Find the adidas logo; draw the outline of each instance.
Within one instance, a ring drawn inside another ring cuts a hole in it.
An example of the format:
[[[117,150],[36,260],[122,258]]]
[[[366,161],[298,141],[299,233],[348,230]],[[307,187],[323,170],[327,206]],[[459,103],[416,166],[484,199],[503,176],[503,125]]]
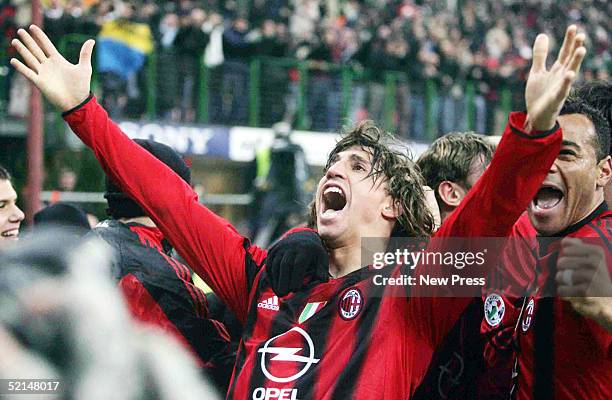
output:
[[[273,297],[268,298],[268,299],[258,303],[257,307],[260,308],[276,311],[279,311],[279,303],[278,298],[275,294]]]

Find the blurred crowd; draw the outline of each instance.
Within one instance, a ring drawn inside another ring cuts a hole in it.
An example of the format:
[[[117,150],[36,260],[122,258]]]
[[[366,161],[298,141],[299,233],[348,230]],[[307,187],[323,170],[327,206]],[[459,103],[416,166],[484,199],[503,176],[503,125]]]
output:
[[[539,31],[551,34],[556,48],[567,23],[576,23],[587,32],[589,53],[584,70],[584,79],[608,79],[612,63],[609,44],[612,3],[605,0],[515,1],[436,0],[430,1],[408,0],[213,0],[143,1],[45,0],[45,26],[55,42],[69,33],[96,35],[111,21],[126,21],[147,26],[139,34],[154,43],[157,59],[155,93],[157,116],[177,122],[195,122],[197,117],[202,62],[208,66],[208,122],[241,126],[249,123],[250,62],[255,56],[282,57],[309,61],[304,126],[313,130],[333,130],[345,123],[343,115],[354,121],[366,118],[382,121],[389,96],[393,97],[395,128],[403,137],[425,139],[426,115],[433,115],[438,133],[467,129],[466,82],[472,82],[474,131],[493,134],[503,89],[508,89],[512,96],[505,103],[516,109],[522,107],[522,88],[525,71],[531,57],[531,44]],[[268,126],[282,119],[295,120],[300,73],[297,69],[263,65],[259,85],[262,101],[258,123]],[[138,117],[144,113],[147,97],[144,89],[151,78],[144,65],[132,74],[103,73],[101,84],[107,107],[115,117]],[[350,66],[353,78],[349,96],[343,96],[343,76],[332,65]],[[4,3],[1,23],[7,40],[15,31],[6,28],[8,2]],[[393,92],[389,92],[389,76],[385,71],[393,71]]]

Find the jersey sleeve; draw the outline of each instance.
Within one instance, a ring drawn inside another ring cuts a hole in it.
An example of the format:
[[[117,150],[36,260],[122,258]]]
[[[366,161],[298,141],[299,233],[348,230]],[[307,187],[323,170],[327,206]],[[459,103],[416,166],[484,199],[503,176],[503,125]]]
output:
[[[453,238],[504,238],[510,236],[512,228],[537,192],[559,152],[562,140],[562,133],[558,124],[550,131],[537,134],[529,134],[523,131],[526,113],[511,113],[507,126],[489,167],[469,192],[458,208],[446,219],[434,237],[436,249],[444,249],[446,237],[451,242]],[[409,319],[417,325],[417,329],[435,349],[444,338],[473,297],[448,297],[448,287],[441,287],[438,293],[435,289],[416,286],[412,292],[408,307],[415,316]],[[501,253],[503,240],[498,240],[501,246],[497,249],[489,249],[486,266],[493,267],[496,255]],[[430,273],[429,269],[421,265],[415,269],[417,280],[420,275]],[[451,267],[444,270],[450,275]]]
[[[199,203],[196,193],[172,170],[125,135],[92,95],[81,105],[62,116],[77,135],[94,153],[107,175],[117,182],[124,192],[140,204],[166,237],[194,270],[228,306],[243,323],[246,319],[250,292],[266,254],[264,250],[250,245],[249,241],[240,235],[229,222],[218,216]]]

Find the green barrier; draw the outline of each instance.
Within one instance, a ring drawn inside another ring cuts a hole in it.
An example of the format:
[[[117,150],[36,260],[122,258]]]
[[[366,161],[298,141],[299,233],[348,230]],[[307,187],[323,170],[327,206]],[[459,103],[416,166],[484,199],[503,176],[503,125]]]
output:
[[[426,132],[426,137],[428,141],[433,141],[437,136],[437,131],[436,127],[437,123],[437,91],[436,86],[434,81],[430,79],[426,83],[426,89],[425,110],[426,116],[425,120]]]
[[[249,61],[245,79],[248,95],[243,104],[247,107],[245,123],[254,127],[269,126],[273,123],[272,118],[280,118],[279,113],[271,113],[269,108],[278,107],[278,102],[285,102],[280,105],[286,109],[283,119],[288,115],[293,119],[296,129],[308,129],[312,118],[309,111],[312,70],[325,71],[334,87],[330,87],[338,118],[334,130],[345,124],[352,124],[350,112],[366,108],[367,89],[371,81],[367,77],[372,75],[372,71],[356,69],[349,65],[340,65],[298,60],[289,58],[257,57]],[[221,98],[227,82],[223,81],[223,65],[213,71],[200,62],[199,78],[196,83],[197,119],[198,123],[220,123],[213,118],[212,110],[217,111],[215,115],[219,114],[219,110],[210,107],[226,107],[227,98]],[[405,88],[400,91],[400,85],[410,85],[409,77],[404,73],[391,71],[384,74],[384,98],[382,106],[382,124],[385,129],[392,132],[406,131],[406,126],[397,125],[406,123]],[[157,99],[158,66],[157,55],[154,51],[147,59],[145,70],[146,76],[146,89],[145,116],[150,119],[160,118]],[[425,103],[425,124],[427,140],[431,141],[440,135],[438,127],[438,91],[434,80],[428,80],[426,84]],[[69,34],[62,37],[58,45],[59,51],[72,61],[78,60],[79,49],[88,36],[77,34]],[[465,116],[467,129],[472,130],[476,127],[475,82],[468,81],[464,84]],[[510,111],[512,94],[508,88],[503,88],[499,105],[505,114]],[[92,81],[92,91],[97,92],[99,88],[98,77],[94,70]],[[0,90],[7,84],[4,79],[0,83]],[[402,103],[397,102],[398,96],[404,96]],[[7,106],[0,103],[0,113]],[[0,62],[4,58],[0,52]],[[233,123],[230,120],[221,123]]]
[[[349,111],[353,82],[355,75],[352,70],[348,67],[344,67],[341,72],[342,80],[341,90],[342,94],[341,113],[341,117],[342,121],[348,121],[349,115],[348,116]]]
[[[387,131],[394,131],[393,117],[393,113],[396,108],[396,75],[392,73],[386,73],[384,83],[384,89],[383,116],[383,128]]]
[[[259,85],[261,77],[261,60],[255,57],[250,63],[249,74],[250,72],[249,109],[249,125],[255,127],[259,126],[260,104],[260,87]]]
[[[155,52],[154,52],[147,57],[146,66],[146,76],[147,86],[146,91],[147,95],[146,104],[146,114],[147,118],[152,120],[156,118],[157,114],[157,95],[156,91],[157,81],[157,56]]]
[[[504,88],[501,93],[501,97],[500,106],[502,111],[504,115],[508,115],[512,110],[512,94],[511,92],[508,88]]]
[[[299,94],[297,100],[296,125],[298,129],[306,129],[305,123],[306,109],[307,86],[308,82],[308,72],[306,63],[300,63],[297,69],[298,70],[299,88]]]

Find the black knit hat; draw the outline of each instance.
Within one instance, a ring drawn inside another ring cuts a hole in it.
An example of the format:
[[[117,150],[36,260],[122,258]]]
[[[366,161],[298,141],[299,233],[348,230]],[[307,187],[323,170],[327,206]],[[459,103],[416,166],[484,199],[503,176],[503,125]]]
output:
[[[133,200],[123,192],[117,184],[109,179],[107,175],[106,182],[106,191],[104,196],[108,203],[107,214],[115,219],[124,218],[130,218],[146,216],[146,212]],[[191,170],[177,152],[170,147],[161,143],[152,140],[138,139],[133,140],[150,153],[169,167],[185,181],[189,184],[191,183]]]
[[[34,224],[35,226],[39,227],[43,225],[49,225],[60,226],[85,231],[90,230],[89,222],[84,211],[78,207],[68,203],[63,203],[59,202],[51,205],[39,211],[33,216]]]

